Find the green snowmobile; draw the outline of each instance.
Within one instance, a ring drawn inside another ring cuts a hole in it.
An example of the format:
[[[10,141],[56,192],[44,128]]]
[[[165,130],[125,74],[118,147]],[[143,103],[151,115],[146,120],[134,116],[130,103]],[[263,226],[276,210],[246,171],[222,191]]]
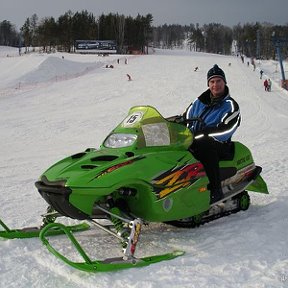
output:
[[[268,193],[266,184],[260,175],[262,168],[255,165],[250,150],[239,142],[232,142],[231,152],[220,164],[220,169],[224,199],[210,206],[210,192],[207,188],[208,180],[202,164],[196,160],[188,149],[194,139],[186,124],[176,116],[165,119],[156,109],[150,106],[136,106],[131,108],[127,117],[109,134],[99,149],[90,149],[66,158],[55,164],[43,173],[36,185],[39,192],[49,205],[47,213],[43,215],[43,224],[41,229],[10,230],[1,220],[0,224],[5,227],[0,236],[8,238],[22,238],[40,235],[42,241],[52,253],[73,267],[86,271],[107,271],[148,265],[157,262],[174,258],[185,252],[179,251],[137,259],[134,254],[143,223],[162,222],[181,227],[195,227],[220,217],[248,209],[251,202],[247,191]],[[60,216],[83,220],[120,239],[124,252],[123,257],[112,258],[103,260],[91,260],[74,236],[72,232],[87,229],[87,223],[69,227],[53,221]],[[74,262],[65,257],[50,244],[47,236],[62,233],[66,234],[83,258],[85,262]],[[102,225],[100,219],[106,219],[108,223]],[[200,121],[198,118],[191,121]]]

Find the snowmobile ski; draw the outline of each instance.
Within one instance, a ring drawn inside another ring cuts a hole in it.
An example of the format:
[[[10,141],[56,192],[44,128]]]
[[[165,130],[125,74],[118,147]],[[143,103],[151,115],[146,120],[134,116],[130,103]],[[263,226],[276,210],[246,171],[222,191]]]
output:
[[[63,224],[57,223],[51,223],[46,226],[41,230],[40,234],[40,238],[43,243],[52,254],[69,265],[77,269],[88,272],[105,272],[131,268],[142,267],[147,266],[151,264],[159,262],[173,259],[184,254],[184,251],[172,251],[174,252],[159,255],[155,255],[141,258],[130,257],[126,259],[126,257],[120,257],[110,258],[102,260],[91,260],[79,243],[73,235],[71,229]],[[75,262],[70,260],[59,252],[50,244],[48,239],[45,237],[50,235],[49,234],[50,229],[54,230],[55,228],[58,230],[62,230],[67,236],[83,259],[85,262]]]
[[[29,227],[18,229],[10,229],[1,219],[0,221],[0,225],[5,229],[2,231],[0,231],[0,238],[13,239],[21,239],[28,238],[39,237],[40,233],[43,228],[44,227]],[[67,226],[67,228],[74,232],[78,232],[88,230],[91,226],[87,223],[82,223],[70,226]],[[57,227],[53,228],[55,229],[50,229],[48,234],[46,235],[49,236],[59,235],[64,233],[63,230],[57,229]]]

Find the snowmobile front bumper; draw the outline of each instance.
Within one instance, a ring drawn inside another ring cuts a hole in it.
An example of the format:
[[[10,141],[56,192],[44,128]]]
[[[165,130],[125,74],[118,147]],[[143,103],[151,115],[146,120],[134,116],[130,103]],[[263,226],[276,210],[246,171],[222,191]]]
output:
[[[35,185],[37,187],[38,191],[48,204],[61,214],[61,215],[80,220],[88,219],[89,216],[78,209],[69,202],[69,197],[72,192],[70,188],[65,186],[65,181],[61,181],[53,182],[49,181],[45,176],[42,176],[41,180],[36,182]]]

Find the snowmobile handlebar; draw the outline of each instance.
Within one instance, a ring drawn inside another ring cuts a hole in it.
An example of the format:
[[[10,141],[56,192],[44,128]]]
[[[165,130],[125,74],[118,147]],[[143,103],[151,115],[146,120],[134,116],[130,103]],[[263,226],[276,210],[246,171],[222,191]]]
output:
[[[200,122],[201,124],[205,126],[205,123],[203,119],[199,117],[195,117],[188,119],[186,119],[182,116],[184,115],[176,115],[174,116],[173,116],[166,118],[167,121],[176,123],[181,124],[185,124],[183,125],[190,124],[196,122]]]

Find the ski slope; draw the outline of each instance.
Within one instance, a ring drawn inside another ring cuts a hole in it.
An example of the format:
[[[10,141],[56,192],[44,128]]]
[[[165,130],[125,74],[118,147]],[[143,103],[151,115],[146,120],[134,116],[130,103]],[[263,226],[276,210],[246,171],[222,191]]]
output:
[[[186,51],[157,51],[150,55],[128,57],[128,64],[124,64],[125,55],[112,55],[108,57],[100,57],[96,55],[42,54],[37,53],[18,56],[18,49],[0,47],[0,159],[0,218],[11,228],[38,225],[41,221],[40,215],[46,211],[46,202],[41,198],[34,185],[41,173],[58,160],[91,147],[98,147],[107,134],[125,117],[130,107],[136,105],[153,105],[166,117],[182,113],[190,103],[207,88],[206,71],[217,63],[225,72],[232,97],[239,101],[242,117],[242,122],[233,139],[242,142],[251,149],[256,164],[263,167],[262,175],[270,191],[269,195],[250,193],[252,203],[248,210],[212,222],[195,229],[181,229],[162,224],[154,224],[144,227],[137,252],[139,256],[153,255],[178,249],[186,252],[184,256],[168,261],[141,268],[109,273],[87,273],[75,270],[54,257],[37,239],[17,240],[0,240],[0,287],[34,288],[121,287],[129,288],[180,287],[279,288],[288,287],[288,159],[286,142],[288,138],[288,93],[279,87],[279,74],[276,62],[266,61],[257,62],[256,72],[236,57],[206,54]],[[78,236],[82,245],[95,257],[108,257],[120,255],[121,250],[116,241],[102,232],[93,229]],[[60,236],[54,240],[56,245],[75,259],[76,254],[64,237]],[[264,92],[263,81],[266,76],[273,79],[272,92]],[[258,79],[261,67],[264,71],[263,80]],[[114,65],[114,69],[105,68],[106,64]],[[127,73],[132,76],[132,81],[127,81]],[[196,65],[200,69],[194,72]]]

